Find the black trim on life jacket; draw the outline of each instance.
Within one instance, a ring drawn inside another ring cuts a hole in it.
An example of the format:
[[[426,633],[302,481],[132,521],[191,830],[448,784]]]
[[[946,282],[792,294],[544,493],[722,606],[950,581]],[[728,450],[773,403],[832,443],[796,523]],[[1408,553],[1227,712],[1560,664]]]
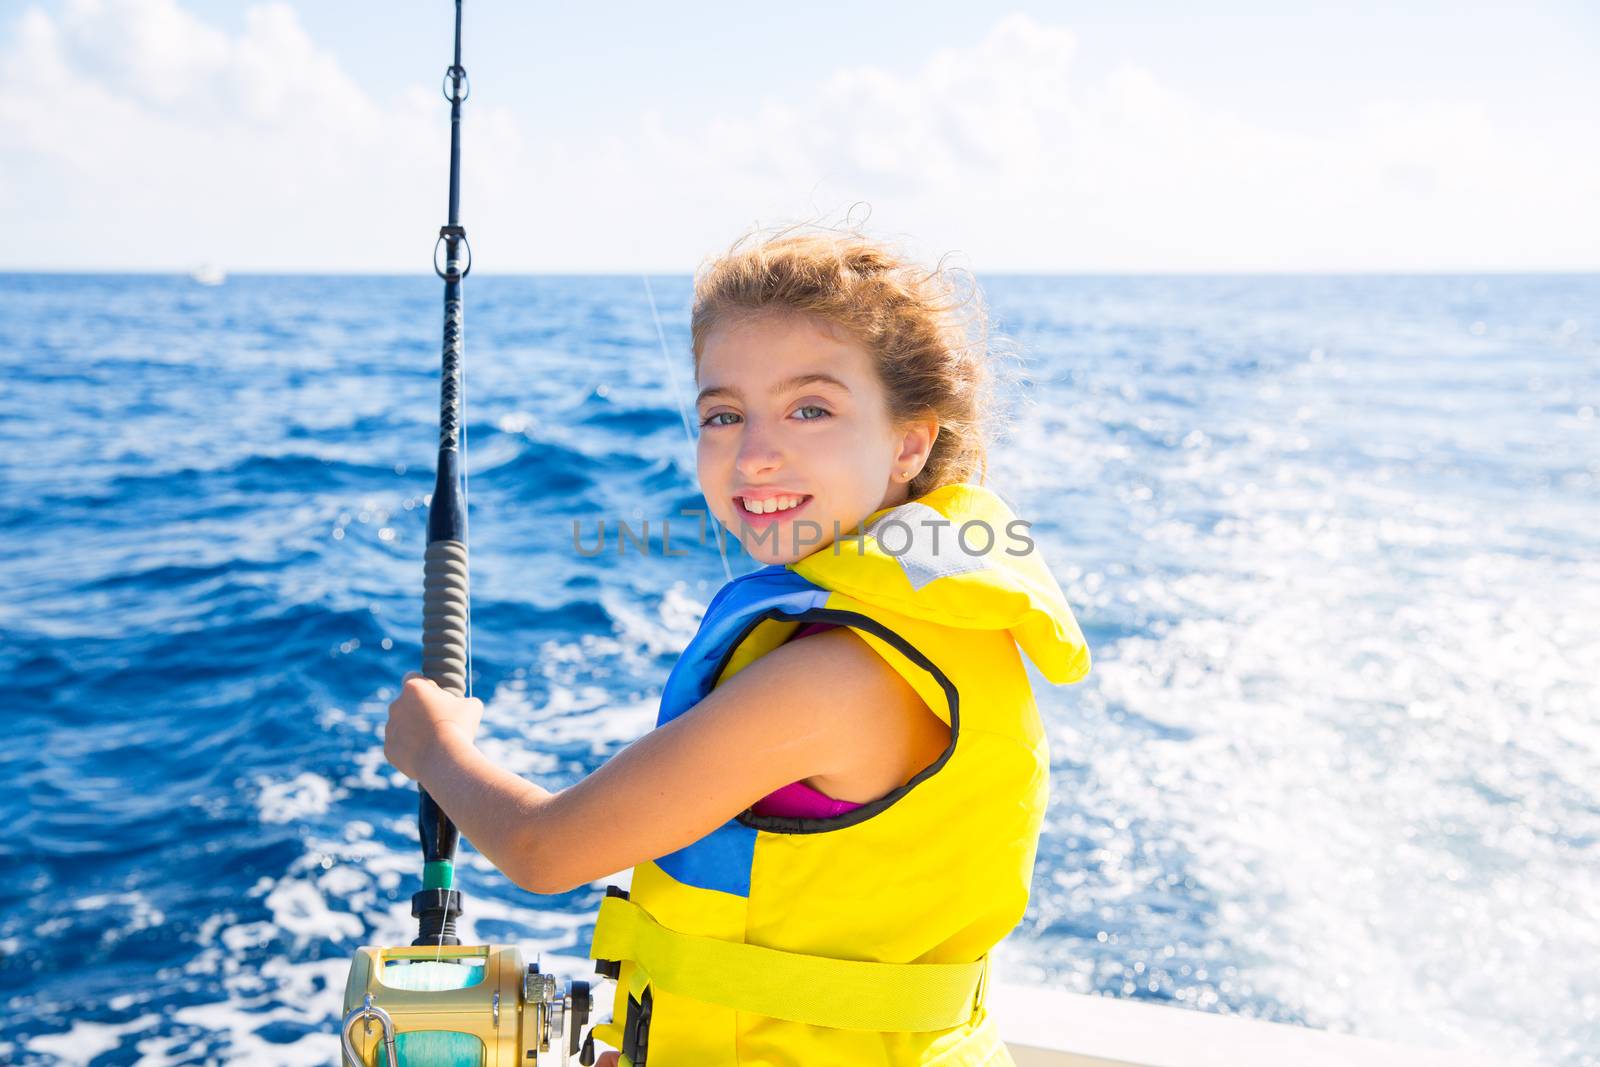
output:
[[[946,694],[950,715],[951,741],[942,754],[903,785],[883,796],[850,811],[824,818],[755,815],[749,808],[735,817],[736,822],[759,831],[798,834],[828,832],[859,824],[886,810],[917,785],[939,771],[954,753],[959,738],[959,700],[957,687],[936,665],[901,636],[870,616],[842,609],[816,608],[792,614],[777,608],[754,618],[728,646],[711,677],[715,683],[736,651],[758,624],[769,619],[798,622],[828,622],[866,631],[885,641],[934,678]]]

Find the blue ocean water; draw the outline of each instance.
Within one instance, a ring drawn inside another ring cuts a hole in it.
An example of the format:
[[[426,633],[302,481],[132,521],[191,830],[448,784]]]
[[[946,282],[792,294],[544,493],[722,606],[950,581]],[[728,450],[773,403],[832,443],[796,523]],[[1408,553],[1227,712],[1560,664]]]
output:
[[[984,278],[999,327],[1017,342],[1011,426],[992,483],[1026,519],[1091,638],[1096,670],[1079,686],[1037,689],[1052,741],[1054,794],[1027,916],[996,958],[999,978],[1571,1065],[1600,1064],[1600,539],[1600,276]],[[344,975],[356,945],[408,943],[417,871],[414,789],[382,760],[381,724],[400,677],[419,662],[422,529],[436,441],[440,291],[433,277],[236,277],[212,289],[179,277],[8,275],[0,286],[0,617],[9,741],[0,752],[0,845],[9,889],[0,899],[0,1062],[330,1064]],[[675,367],[663,360],[641,278],[471,278],[466,286],[475,688],[488,704],[482,747],[497,761],[554,789],[573,783],[649,727],[659,686],[725,572],[715,548],[689,540],[687,556],[586,557],[573,549],[572,520],[655,520],[701,504],[670,372],[687,389],[687,278],[653,279]],[[560,897],[531,897],[464,849],[469,934],[542,953],[546,969],[578,978],[603,882]]]

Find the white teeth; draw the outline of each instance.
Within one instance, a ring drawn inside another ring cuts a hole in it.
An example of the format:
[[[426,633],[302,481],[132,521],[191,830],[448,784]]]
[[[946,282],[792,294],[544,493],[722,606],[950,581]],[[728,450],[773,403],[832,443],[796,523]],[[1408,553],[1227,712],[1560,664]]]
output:
[[[763,501],[746,498],[742,498],[745,508],[751,512],[757,514],[763,514],[792,509],[801,503],[802,498],[795,496],[782,496]]]

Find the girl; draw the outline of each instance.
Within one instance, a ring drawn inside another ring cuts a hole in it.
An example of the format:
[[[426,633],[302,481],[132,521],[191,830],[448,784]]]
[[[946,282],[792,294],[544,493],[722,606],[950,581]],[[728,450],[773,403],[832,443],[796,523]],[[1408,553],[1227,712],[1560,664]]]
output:
[[[764,567],[724,585],[665,684],[658,726],[576,785],[554,794],[491,764],[472,746],[482,708],[411,675],[390,710],[385,750],[393,765],[425,787],[474,845],[522,888],[560,894],[632,867],[630,889],[607,889],[589,952],[617,983],[613,1020],[592,1033],[622,1050],[600,1062],[666,1067],[735,1065],[984,1065],[1012,1063],[984,1006],[988,953],[1023,917],[1048,789],[1049,756],[1019,646],[1052,683],[1075,682],[1088,672],[1089,654],[1071,611],[1021,523],[993,492],[972,483],[984,466],[989,373],[980,320],[963,321],[956,287],[859,234],[789,233],[732,249],[699,273],[691,327],[699,420],[698,481],[713,514]]]

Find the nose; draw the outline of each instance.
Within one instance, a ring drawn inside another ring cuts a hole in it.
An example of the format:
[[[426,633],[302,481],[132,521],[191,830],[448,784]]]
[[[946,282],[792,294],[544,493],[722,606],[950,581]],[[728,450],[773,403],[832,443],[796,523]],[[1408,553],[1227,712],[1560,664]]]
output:
[[[775,438],[755,420],[747,421],[734,464],[740,475],[748,480],[755,480],[779,468],[782,463],[782,452]]]

